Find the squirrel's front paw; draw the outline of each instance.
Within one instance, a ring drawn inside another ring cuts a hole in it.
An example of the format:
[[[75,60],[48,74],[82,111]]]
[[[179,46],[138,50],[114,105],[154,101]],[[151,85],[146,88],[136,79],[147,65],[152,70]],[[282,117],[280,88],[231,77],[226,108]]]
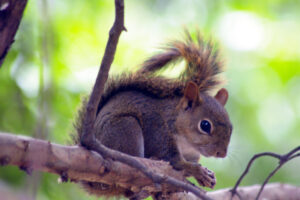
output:
[[[214,187],[216,183],[216,179],[214,174],[215,173],[200,165],[198,165],[198,173],[193,175],[196,179],[198,183],[202,186],[211,188],[215,188]]]

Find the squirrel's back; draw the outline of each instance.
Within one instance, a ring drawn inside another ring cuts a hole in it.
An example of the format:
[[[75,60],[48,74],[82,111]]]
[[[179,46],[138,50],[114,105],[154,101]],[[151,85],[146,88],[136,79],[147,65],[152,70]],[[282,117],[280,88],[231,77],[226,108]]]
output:
[[[108,80],[99,104],[98,107],[98,113],[104,105],[108,102],[110,98],[119,93],[126,91],[134,91],[142,93],[151,97],[160,99],[164,98],[175,97],[180,97],[183,95],[183,91],[185,84],[183,81],[161,77],[151,77],[147,75],[139,73],[134,73],[132,74],[124,74],[110,78]]]
[[[170,43],[165,47],[163,52],[153,56],[144,62],[137,73],[123,74],[109,78],[107,82],[98,107],[98,112],[107,101],[113,96],[119,92],[133,90],[149,95],[156,98],[166,98],[176,96],[183,96],[183,92],[187,82],[192,81],[196,83],[199,88],[199,92],[205,92],[210,90],[221,83],[221,79],[217,76],[223,69],[218,53],[211,42],[205,42],[198,32],[196,40],[195,42],[189,33],[186,33],[187,41],[174,41]],[[186,64],[185,68],[178,78],[171,79],[155,75],[157,71],[165,69],[167,65],[174,64],[181,59],[185,59]]]

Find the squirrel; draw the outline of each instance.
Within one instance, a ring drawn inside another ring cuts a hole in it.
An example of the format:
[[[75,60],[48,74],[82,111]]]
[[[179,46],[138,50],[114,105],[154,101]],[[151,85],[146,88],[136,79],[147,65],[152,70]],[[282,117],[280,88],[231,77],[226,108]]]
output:
[[[112,149],[134,156],[149,158],[154,158],[170,162],[174,169],[183,170],[187,176],[194,176],[200,185],[213,188],[216,183],[215,174],[198,163],[200,156],[224,158],[226,154],[232,131],[232,126],[227,112],[224,107],[228,98],[228,91],[222,87],[214,97],[208,94],[222,82],[218,76],[223,70],[222,64],[217,51],[210,42],[205,42],[198,33],[195,40],[187,32],[187,39],[183,41],[173,41],[158,54],[145,61],[137,72],[109,78],[107,82],[98,107],[94,130],[95,137],[104,145]],[[90,182],[82,182],[83,186],[92,194],[110,196],[122,195],[130,196],[131,192],[116,186]],[[157,75],[158,71],[166,69],[171,64],[184,59],[186,67],[177,79],[168,78]],[[77,142],[80,143],[82,124],[82,118],[77,127],[78,137]]]

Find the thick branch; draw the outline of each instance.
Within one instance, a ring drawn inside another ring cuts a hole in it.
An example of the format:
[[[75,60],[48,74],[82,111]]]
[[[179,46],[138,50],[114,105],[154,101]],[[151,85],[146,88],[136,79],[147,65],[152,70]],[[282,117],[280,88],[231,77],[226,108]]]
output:
[[[299,199],[300,195],[300,187],[293,186],[288,184],[272,183],[267,185],[266,185],[259,199],[272,200],[294,200]],[[239,187],[238,190],[237,190],[241,198],[237,196],[235,196],[232,200],[238,200],[242,199],[247,200],[251,200],[255,199],[261,187],[261,185],[252,185],[254,186]],[[211,192],[207,195],[209,196],[215,200],[231,200],[231,195],[231,191],[228,189],[223,189],[217,191]]]
[[[262,199],[269,200],[295,200],[299,199],[300,195],[300,187],[292,186],[294,185],[276,183],[267,184],[259,199],[264,200]],[[255,199],[257,194],[259,191],[261,187],[261,185],[255,185],[251,186],[239,187],[237,190],[239,194],[239,198],[238,196],[236,196],[232,198],[231,191],[230,189],[221,189],[216,191],[210,192],[207,193],[208,196],[215,200],[251,200]],[[198,198],[193,195],[194,194],[179,192],[181,193],[173,193],[170,197],[170,199],[175,200],[198,200]]]
[[[185,199],[189,200],[200,199],[191,193],[180,192],[179,188],[164,184],[159,187],[153,183],[153,181],[148,178],[142,173],[137,171],[133,168],[119,162],[104,159],[96,153],[77,146],[64,146],[37,139],[32,138],[1,133],[0,136],[0,165],[13,165],[17,166],[29,173],[34,170],[58,174],[63,180],[100,182],[108,184],[116,184],[122,187],[138,192],[142,190],[146,191],[150,193],[154,192],[158,192],[162,190],[172,192],[168,199]],[[297,199],[300,195],[300,188],[285,184],[267,184],[260,198],[271,199]],[[183,173],[172,169],[168,163],[161,161],[157,161],[140,158],[136,158],[143,164],[154,171],[158,174],[163,174],[180,180],[185,181]],[[260,184],[255,186],[241,187],[237,189],[238,193],[242,199],[254,199],[260,189]],[[232,197],[229,188],[207,193],[208,197],[217,200],[228,200]],[[233,200],[240,198],[236,195]]]
[[[0,3],[0,68],[2,64],[7,53],[10,48],[10,47],[14,40],[14,37],[16,33],[20,23],[23,13],[24,10],[27,3],[27,0],[2,0]]]
[[[13,165],[18,166],[23,170],[30,174],[34,170],[52,173],[60,175],[63,180],[82,181],[99,182],[109,184],[116,184],[120,186],[137,192],[141,190],[145,190],[149,192],[159,192],[163,189],[170,192],[181,190],[171,185],[164,184],[159,187],[153,183],[151,179],[147,178],[144,174],[125,164],[110,160],[106,160],[96,153],[77,146],[64,146],[37,139],[22,136],[18,136],[10,134],[0,133],[0,165]],[[183,173],[172,169],[172,168],[167,162],[157,161],[141,158],[135,158],[141,163],[163,177],[172,177],[182,181],[186,181]]]

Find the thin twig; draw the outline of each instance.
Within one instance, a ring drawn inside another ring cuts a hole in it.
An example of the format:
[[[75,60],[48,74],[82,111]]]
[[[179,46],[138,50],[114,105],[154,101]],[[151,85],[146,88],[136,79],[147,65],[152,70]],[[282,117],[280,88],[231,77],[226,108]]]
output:
[[[296,154],[297,155],[292,156],[293,154],[300,150],[300,148],[298,147],[296,148],[287,154],[282,156],[280,160],[279,164],[269,175],[265,180],[260,189],[257,195],[256,200],[258,200],[265,186],[268,182],[271,177],[287,162],[299,156],[300,158],[300,153]]]
[[[248,164],[246,168],[236,183],[233,189],[232,190],[233,196],[235,193],[235,192],[243,179],[248,172],[250,168],[251,167],[253,162],[258,158],[262,157],[263,156],[272,156],[278,158],[279,158],[279,155],[275,154],[271,152],[263,152],[265,153],[261,153],[254,155],[248,163]]]
[[[237,189],[243,179],[248,172],[254,161],[259,158],[264,156],[268,156],[276,158],[279,160],[279,164],[278,165],[269,175],[265,180],[260,189],[256,197],[257,200],[258,200],[264,188],[264,187],[272,176],[287,162],[291,160],[296,157],[300,157],[300,153],[294,154],[299,151],[300,151],[300,146],[295,148],[286,154],[282,155],[276,154],[277,153],[267,152],[261,153],[254,155],[248,163],[247,167],[246,168],[236,183],[233,189],[231,191],[232,197],[233,199],[234,195],[238,195],[239,196],[237,192]]]
[[[290,157],[289,160],[291,160],[295,158],[296,157],[300,157],[300,153],[299,153],[297,154],[296,154]]]
[[[293,154],[299,151],[300,151],[300,146],[297,147],[285,155],[283,156],[289,157]]]
[[[282,167],[283,163],[280,163],[268,176],[265,180],[258,193],[256,197],[256,200],[258,200],[258,199],[262,192],[264,188],[264,187],[271,177]]]
[[[120,35],[123,30],[127,30],[124,27],[124,0],[115,0],[115,20],[113,25],[109,33],[109,38],[106,47],[105,51],[95,83],[90,97],[87,105],[84,124],[83,129],[82,137],[83,146],[87,140],[88,145],[90,141],[94,140],[94,134],[92,133],[94,122],[95,121],[97,108],[100,101],[101,96],[103,92],[105,83],[107,80],[110,67],[113,61],[117,46]]]

